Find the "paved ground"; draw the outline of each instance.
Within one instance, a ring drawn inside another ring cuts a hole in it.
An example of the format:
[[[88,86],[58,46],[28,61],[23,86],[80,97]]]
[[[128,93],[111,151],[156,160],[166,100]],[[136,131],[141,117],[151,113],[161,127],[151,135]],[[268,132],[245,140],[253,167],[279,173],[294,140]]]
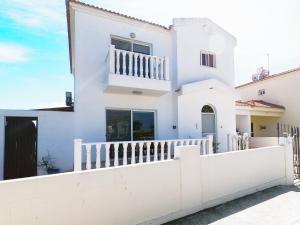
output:
[[[166,224],[167,225],[204,225],[208,224],[215,225],[300,225],[300,188],[295,186],[278,186],[236,200],[205,210]]]

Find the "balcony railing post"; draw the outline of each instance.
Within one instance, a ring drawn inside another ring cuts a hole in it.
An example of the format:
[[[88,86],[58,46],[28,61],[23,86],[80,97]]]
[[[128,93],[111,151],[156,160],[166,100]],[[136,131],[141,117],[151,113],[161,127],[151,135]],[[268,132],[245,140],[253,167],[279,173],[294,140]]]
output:
[[[155,59],[152,57],[150,57],[150,79],[153,79],[154,73],[154,65],[153,60]]]
[[[116,50],[116,71],[117,69],[116,74],[118,74],[119,76],[121,68],[120,67],[120,50]]]
[[[158,57],[155,57],[155,78],[153,79],[158,79],[159,71],[158,73],[158,68],[159,62],[157,61],[159,61]]]
[[[75,139],[74,142],[74,171],[81,171],[82,169],[82,139]]]
[[[140,68],[140,70],[139,68],[140,73],[139,77],[143,77],[143,70],[144,72],[143,67],[143,55],[141,54],[139,54],[139,60],[140,66],[139,64]]]
[[[126,52],[124,51],[122,51],[122,74],[125,75],[126,75]]]
[[[109,66],[110,70],[109,68],[110,73],[114,74],[115,72],[115,47],[114,45],[110,45],[109,52]]]
[[[137,64],[138,58],[138,54],[136,53],[134,53],[134,59],[133,57],[134,61],[134,71],[133,76],[138,76],[137,69],[138,69]]]
[[[145,56],[145,78],[149,78],[148,73],[148,66],[149,56]]]
[[[169,69],[169,57],[165,57],[164,60],[164,76],[165,80],[170,80]]]
[[[129,62],[128,67],[129,65],[128,72],[128,76],[132,76],[132,66],[134,65],[132,63],[133,59],[132,61],[133,53],[131,52],[129,52]]]

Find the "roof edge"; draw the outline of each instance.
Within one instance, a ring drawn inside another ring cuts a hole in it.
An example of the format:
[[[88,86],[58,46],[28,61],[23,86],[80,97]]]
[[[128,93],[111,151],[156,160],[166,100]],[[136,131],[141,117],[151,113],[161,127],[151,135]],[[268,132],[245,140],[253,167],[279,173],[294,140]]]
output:
[[[270,79],[285,75],[286,75],[293,72],[300,70],[300,67],[296,67],[296,68],[291,69],[275,74],[269,76],[261,80],[253,81],[239,85],[234,88],[237,89],[247,86],[254,84]]]

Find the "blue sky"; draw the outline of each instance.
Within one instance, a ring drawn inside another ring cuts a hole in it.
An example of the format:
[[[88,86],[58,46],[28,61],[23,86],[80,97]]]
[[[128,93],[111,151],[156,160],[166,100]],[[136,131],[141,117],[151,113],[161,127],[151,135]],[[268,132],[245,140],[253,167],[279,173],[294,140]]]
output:
[[[22,109],[60,106],[64,105],[64,91],[73,91],[73,78],[69,71],[69,61],[67,33],[65,11],[65,0],[0,0],[0,108]],[[165,25],[171,24],[173,17],[208,17],[237,37],[238,43],[235,53],[235,60],[236,82],[238,84],[249,81],[258,66],[267,66],[266,54],[270,52],[270,69],[272,74],[295,67],[300,66],[300,18],[299,13],[300,1],[294,0],[253,0],[249,1],[231,0],[224,1],[220,0],[187,0],[183,1],[165,0],[85,0],[85,2]]]

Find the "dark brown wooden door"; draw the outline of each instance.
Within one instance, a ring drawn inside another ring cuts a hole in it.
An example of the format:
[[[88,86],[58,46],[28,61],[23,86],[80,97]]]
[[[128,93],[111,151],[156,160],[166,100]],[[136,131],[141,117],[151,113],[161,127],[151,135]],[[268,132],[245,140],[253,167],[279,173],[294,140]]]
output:
[[[36,176],[37,172],[37,118],[27,117],[6,117],[5,136],[5,145],[4,168],[4,179],[9,179],[20,178],[25,177]]]

